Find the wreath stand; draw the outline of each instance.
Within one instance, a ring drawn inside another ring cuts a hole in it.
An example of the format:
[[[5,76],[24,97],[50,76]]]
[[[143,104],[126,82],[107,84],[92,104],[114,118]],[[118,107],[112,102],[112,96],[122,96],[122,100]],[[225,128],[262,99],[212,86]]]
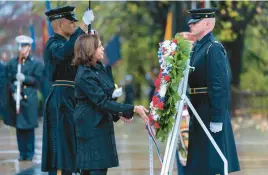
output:
[[[190,59],[188,59],[186,63],[186,67],[184,71],[184,75],[181,81],[180,82],[178,89],[178,94],[179,92],[180,99],[176,104],[176,108],[178,112],[175,115],[175,123],[170,133],[169,134],[165,151],[165,153],[161,170],[161,175],[171,175],[172,173],[175,160],[175,155],[177,148],[178,136],[180,128],[180,122],[183,110],[184,103],[186,103],[189,107],[198,121],[201,126],[211,142],[224,163],[224,175],[228,175],[228,163],[225,157],[213,138],[198,114],[195,109],[186,95],[187,88],[188,84],[188,78],[190,70],[195,70],[193,69],[195,68],[190,66]],[[152,156],[150,156],[150,161],[152,164]]]

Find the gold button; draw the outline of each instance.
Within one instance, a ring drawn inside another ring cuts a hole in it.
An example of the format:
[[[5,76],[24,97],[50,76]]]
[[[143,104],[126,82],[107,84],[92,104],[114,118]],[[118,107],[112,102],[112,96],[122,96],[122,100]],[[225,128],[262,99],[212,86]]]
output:
[[[24,99],[27,99],[27,95],[24,95]]]

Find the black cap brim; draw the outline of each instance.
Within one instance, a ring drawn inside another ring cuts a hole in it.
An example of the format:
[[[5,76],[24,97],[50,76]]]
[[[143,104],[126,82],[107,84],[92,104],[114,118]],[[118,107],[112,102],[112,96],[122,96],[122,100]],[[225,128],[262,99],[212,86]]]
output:
[[[77,19],[76,18],[74,15],[70,16],[69,15],[67,16],[63,17],[71,21],[77,22],[79,20]]]
[[[203,19],[190,19],[188,23],[188,25],[196,23],[200,21],[201,20]]]

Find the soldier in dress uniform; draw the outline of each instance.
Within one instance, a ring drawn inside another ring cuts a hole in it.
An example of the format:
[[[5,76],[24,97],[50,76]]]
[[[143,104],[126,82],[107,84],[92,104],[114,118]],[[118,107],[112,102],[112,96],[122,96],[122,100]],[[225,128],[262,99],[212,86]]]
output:
[[[197,40],[194,44],[190,62],[191,67],[192,66],[196,68],[189,76],[189,93],[190,99],[194,107],[213,137],[226,158],[228,162],[228,171],[230,172],[239,171],[240,169],[235,142],[231,123],[231,119],[229,107],[230,101],[230,85],[231,75],[228,58],[225,50],[222,44],[215,39],[212,32],[215,25],[215,8],[207,8],[203,9],[196,9],[188,10],[192,17],[189,22],[190,32],[195,36]],[[191,114],[189,134],[189,144],[187,164],[184,170],[184,175],[207,175],[224,174],[224,166],[223,162],[193,114]]]
[[[37,92],[40,84],[40,80],[42,76],[43,71],[43,67],[41,63],[36,60],[34,60],[30,53],[31,53],[31,45],[33,41],[29,36],[21,35],[15,38],[19,48],[19,56],[16,58],[10,60],[7,65],[7,71],[8,85],[10,96],[14,98],[8,108],[12,110],[10,114],[5,119],[5,123],[16,128],[17,139],[18,147],[20,154],[19,161],[27,160],[32,160],[34,155],[35,144],[35,137],[34,128],[38,128],[38,99]],[[18,114],[15,109],[16,97],[16,93],[18,82],[19,80],[21,83],[20,109]],[[21,68],[21,73],[18,72],[18,67],[19,59],[22,59]]]
[[[72,61],[74,54],[74,44],[78,36],[87,32],[87,26],[94,18],[92,11],[86,11],[83,17],[83,22],[77,29],[76,24],[77,20],[74,13],[75,7],[71,6],[66,6],[55,9],[51,9],[45,13],[51,23],[54,31],[54,36],[50,37],[46,44],[44,58],[46,73],[51,84],[52,84],[47,98],[46,99],[44,109],[43,136],[42,165],[41,164],[42,171],[48,171],[50,175],[61,173],[65,175],[70,175],[74,172],[76,172],[75,161],[76,152],[75,133],[75,128],[73,118],[73,114],[76,102],[74,95],[74,85],[73,81],[75,77],[77,69],[72,65]]]
[[[7,114],[7,82],[6,66],[8,61],[8,54],[6,52],[2,52],[1,54],[0,63],[0,98],[1,96],[0,103],[0,117],[2,117],[2,119],[6,118]]]

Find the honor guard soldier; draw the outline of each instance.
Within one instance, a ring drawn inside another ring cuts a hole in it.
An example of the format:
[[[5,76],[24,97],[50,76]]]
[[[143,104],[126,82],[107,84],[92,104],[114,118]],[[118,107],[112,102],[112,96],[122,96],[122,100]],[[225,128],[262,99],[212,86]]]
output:
[[[16,128],[17,139],[18,147],[20,154],[19,161],[27,160],[31,161],[33,159],[35,146],[35,137],[34,128],[38,128],[38,97],[37,92],[40,84],[40,80],[42,76],[43,71],[43,67],[41,63],[35,60],[31,55],[31,44],[33,43],[33,39],[29,37],[24,35],[19,35],[15,40],[18,45],[19,55],[18,57],[10,60],[7,64],[7,69],[8,85],[11,99],[10,100],[11,103],[9,107],[12,110],[9,114],[5,119],[5,123]],[[15,107],[19,107],[17,111]],[[15,106],[18,104],[20,106]]]
[[[187,11],[191,14],[191,18],[189,22],[190,31],[197,39],[193,47],[193,51],[191,55],[190,65],[196,68],[194,70],[189,76],[189,93],[191,101],[194,107],[204,123],[209,130],[214,139],[228,161],[228,172],[240,171],[236,147],[232,128],[229,108],[230,104],[230,86],[231,74],[229,65],[229,61],[227,57],[226,52],[222,44],[216,40],[212,33],[215,25],[215,8],[206,8],[204,9],[194,9]],[[184,175],[207,175],[224,174],[224,166],[223,162],[197,120],[192,114],[190,119],[189,138],[189,146],[187,164],[184,170]]]
[[[50,82],[52,85],[45,103],[44,110],[43,135],[42,166],[41,164],[42,171],[48,171],[50,175],[60,172],[64,175],[70,175],[74,172],[76,172],[75,163],[76,150],[75,135],[75,130],[73,118],[73,114],[76,103],[75,104],[74,89],[74,85],[73,81],[75,77],[77,69],[72,64],[72,60],[74,56],[74,46],[76,39],[87,31],[87,26],[94,18],[92,11],[86,11],[83,18],[83,22],[80,27],[76,27],[77,20],[74,13],[75,7],[71,6],[67,6],[50,10],[45,13],[51,23],[54,33],[53,37],[50,37],[46,44],[44,58],[46,73]]]

